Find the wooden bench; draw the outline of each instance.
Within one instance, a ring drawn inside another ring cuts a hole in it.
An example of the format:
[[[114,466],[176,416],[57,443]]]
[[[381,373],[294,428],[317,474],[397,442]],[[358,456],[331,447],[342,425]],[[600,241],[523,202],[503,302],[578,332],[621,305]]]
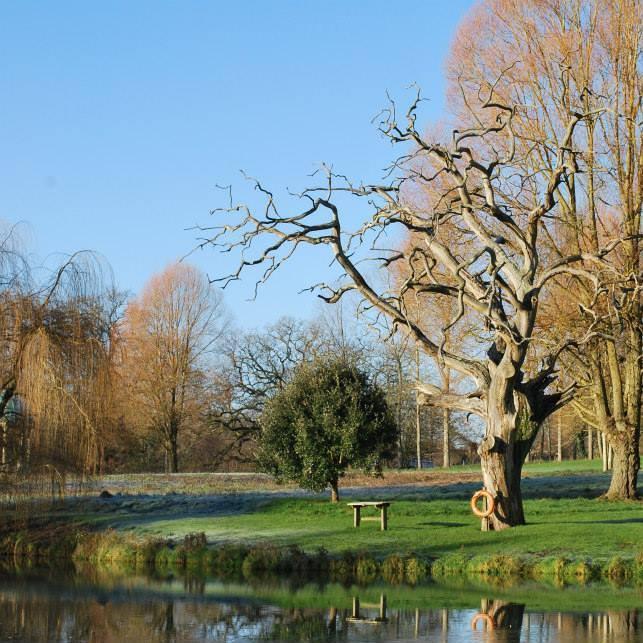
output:
[[[356,528],[360,526],[362,520],[367,521],[380,521],[381,529],[382,531],[387,530],[388,523],[387,516],[387,510],[391,503],[390,502],[376,501],[365,501],[361,502],[346,503],[353,508],[354,514],[354,527]],[[361,518],[361,509],[365,507],[374,507],[380,510],[380,518],[373,517]]]

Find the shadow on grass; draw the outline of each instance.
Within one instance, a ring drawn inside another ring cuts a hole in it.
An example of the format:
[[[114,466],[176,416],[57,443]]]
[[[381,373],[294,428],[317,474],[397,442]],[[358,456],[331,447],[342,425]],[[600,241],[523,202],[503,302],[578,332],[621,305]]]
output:
[[[610,474],[601,472],[593,473],[582,472],[548,476],[527,477],[522,479],[522,490],[524,499],[564,499],[583,498],[592,499],[600,497],[609,486]],[[344,487],[344,500],[459,500],[468,501],[474,492],[482,488],[482,481],[478,482],[455,482],[450,484],[430,485],[413,485],[382,487]]]
[[[615,519],[605,520],[601,520],[593,519],[584,521],[582,520],[577,520],[573,521],[571,520],[565,521],[564,525],[565,524],[614,524],[643,523],[643,517],[641,518]],[[553,523],[547,523],[550,524],[555,524]]]

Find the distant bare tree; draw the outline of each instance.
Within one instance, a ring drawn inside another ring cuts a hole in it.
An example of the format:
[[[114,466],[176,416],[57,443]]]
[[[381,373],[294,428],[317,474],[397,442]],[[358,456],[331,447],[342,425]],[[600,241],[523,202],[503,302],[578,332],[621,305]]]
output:
[[[254,459],[255,442],[259,432],[259,419],[266,403],[288,383],[297,367],[318,357],[329,355],[339,356],[363,369],[381,382],[381,353],[372,349],[370,337],[357,336],[341,308],[337,307],[336,314],[322,314],[307,322],[289,317],[282,317],[276,322],[265,327],[247,331],[230,332],[222,345],[222,359],[215,374],[210,418],[212,427],[220,433],[222,450],[219,457],[247,461]]]
[[[296,366],[314,355],[319,342],[316,329],[299,320],[284,317],[265,328],[247,331],[230,332],[222,343],[220,365],[214,376],[214,393],[210,410],[210,420],[212,427],[221,432],[221,451],[218,458],[254,459],[253,445],[259,433],[259,419],[267,401],[277,393],[289,380]]]
[[[166,457],[166,470],[172,472],[179,471],[179,440],[187,424],[200,420],[207,410],[207,398],[204,393],[207,358],[227,328],[227,317],[221,295],[196,268],[182,263],[168,265],[164,271],[150,279],[139,296],[129,303],[126,310],[124,327],[125,355],[122,370],[129,400],[128,407],[135,423],[151,431],[160,438]]]

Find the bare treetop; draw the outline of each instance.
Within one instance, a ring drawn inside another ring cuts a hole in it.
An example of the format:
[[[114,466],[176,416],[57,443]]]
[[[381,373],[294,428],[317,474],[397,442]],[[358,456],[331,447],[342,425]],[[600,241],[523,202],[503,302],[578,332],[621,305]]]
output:
[[[400,120],[394,102],[381,114],[380,130],[393,144],[408,144],[406,153],[395,160],[388,170],[385,184],[356,184],[325,166],[319,174],[324,180],[298,194],[306,207],[292,212],[282,210],[272,192],[255,179],[249,179],[266,200],[259,213],[240,203],[212,211],[217,216],[235,217],[233,221],[201,229],[209,234],[200,244],[218,247],[227,253],[238,249],[242,258],[236,272],[219,278],[224,287],[257,265],[263,270],[256,284],[263,283],[292,256],[300,244],[328,245],[345,273],[338,286],[323,282],[313,287],[328,303],[335,303],[347,292],[357,290],[368,305],[392,319],[395,325],[404,327],[430,353],[484,387],[489,378],[487,361],[472,355],[457,354],[432,339],[421,323],[409,315],[403,299],[409,292],[419,297],[446,296],[458,301],[458,313],[447,326],[455,325],[467,309],[472,309],[497,341],[524,355],[532,338],[533,323],[532,304],[549,280],[565,271],[591,281],[598,297],[602,289],[594,269],[588,271],[588,263],[610,272],[606,256],[620,243],[617,239],[596,253],[573,254],[544,266],[539,253],[539,233],[547,217],[555,216],[557,186],[579,170],[572,140],[577,124],[586,118],[599,116],[602,110],[570,113],[565,137],[557,151],[555,166],[537,179],[541,192],[530,191],[531,207],[506,204],[506,185],[519,179],[511,168],[516,152],[513,120],[520,105],[504,105],[495,98],[493,85],[481,102],[490,123],[453,133],[450,144],[429,141],[416,129],[417,111],[422,99],[419,93]],[[361,266],[362,261],[377,262],[382,269],[397,263],[407,263],[407,277],[398,292],[379,292]],[[340,214],[345,195],[366,199],[373,214],[354,230],[344,229],[347,217]],[[423,242],[405,250],[381,247],[380,243],[394,226],[421,236]],[[442,240],[441,229],[456,225],[467,242],[464,256]],[[418,209],[411,194],[420,187],[429,186],[432,198],[429,207]],[[489,160],[482,160],[477,152],[477,142],[483,140]],[[551,369],[560,350],[558,346],[547,356]],[[368,241],[371,253],[365,257],[359,246]]]

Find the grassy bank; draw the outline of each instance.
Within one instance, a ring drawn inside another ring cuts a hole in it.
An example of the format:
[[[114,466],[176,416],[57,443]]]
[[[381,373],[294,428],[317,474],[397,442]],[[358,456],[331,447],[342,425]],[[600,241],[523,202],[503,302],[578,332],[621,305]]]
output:
[[[355,579],[368,583],[381,576],[388,582],[417,582],[427,575],[446,577],[460,574],[491,577],[518,577],[583,583],[602,578],[618,582],[639,578],[643,572],[643,520],[640,503],[612,503],[587,499],[526,501],[526,510],[531,517],[531,524],[498,533],[479,531],[479,521],[471,515],[465,503],[457,500],[423,501],[396,500],[390,508],[389,531],[380,532],[377,523],[365,523],[358,529],[353,529],[351,510],[345,504],[335,505],[319,500],[295,499],[275,501],[251,513],[215,518],[199,516],[182,520],[161,520],[127,530],[131,537],[155,540],[168,538],[175,542],[190,538],[190,533],[201,533],[213,551],[220,551],[233,544],[230,551],[251,552],[257,563],[245,563],[261,571],[287,571],[291,563],[280,552],[298,551],[314,556],[322,547],[330,561],[330,570],[340,582]]]
[[[400,578],[400,582],[418,582],[429,574],[442,577],[463,574],[493,578],[512,576],[566,582],[587,582],[600,578],[621,582],[639,578],[643,546],[643,504],[639,502],[608,502],[597,499],[609,478],[598,470],[600,462],[578,461],[571,463],[537,463],[528,465],[523,485],[528,525],[501,532],[480,532],[480,522],[471,513],[467,501],[479,484],[467,471],[394,472],[385,476],[386,486],[355,487],[335,506],[319,496],[269,489],[203,493],[208,479],[200,475],[198,493],[138,494],[121,494],[103,499],[95,495],[70,500],[55,507],[41,507],[25,516],[9,516],[0,527],[0,554],[18,560],[72,559],[135,568],[143,566],[192,566],[219,573],[218,564],[239,573],[283,573],[298,569],[333,574],[341,581]],[[368,498],[390,499],[389,531],[380,532],[377,523],[366,522],[358,529],[352,528],[352,511],[345,502]],[[352,482],[364,482],[357,475]]]
[[[90,533],[79,531],[67,540],[74,548],[67,554],[80,570],[88,567],[120,574],[153,573],[157,575],[172,573],[190,573],[205,577],[210,575],[227,580],[252,582],[278,578],[290,578],[295,586],[315,579],[321,583],[336,582],[346,585],[357,584],[364,586],[383,581],[391,585],[419,585],[430,579],[443,581],[461,578],[477,578],[496,588],[509,586],[525,579],[551,583],[558,587],[569,585],[584,585],[604,580],[615,586],[643,585],[643,550],[634,556],[616,555],[608,559],[595,559],[566,555],[537,556],[521,554],[491,553],[487,554],[455,553],[429,558],[416,553],[397,553],[378,558],[368,551],[345,551],[340,554],[331,554],[323,548],[313,551],[305,551],[296,546],[226,544],[214,545],[208,543],[204,534],[189,534],[180,542],[166,540],[137,538],[111,531]],[[43,541],[38,542],[23,534],[3,552],[12,569],[25,570],[47,561],[52,552]]]

